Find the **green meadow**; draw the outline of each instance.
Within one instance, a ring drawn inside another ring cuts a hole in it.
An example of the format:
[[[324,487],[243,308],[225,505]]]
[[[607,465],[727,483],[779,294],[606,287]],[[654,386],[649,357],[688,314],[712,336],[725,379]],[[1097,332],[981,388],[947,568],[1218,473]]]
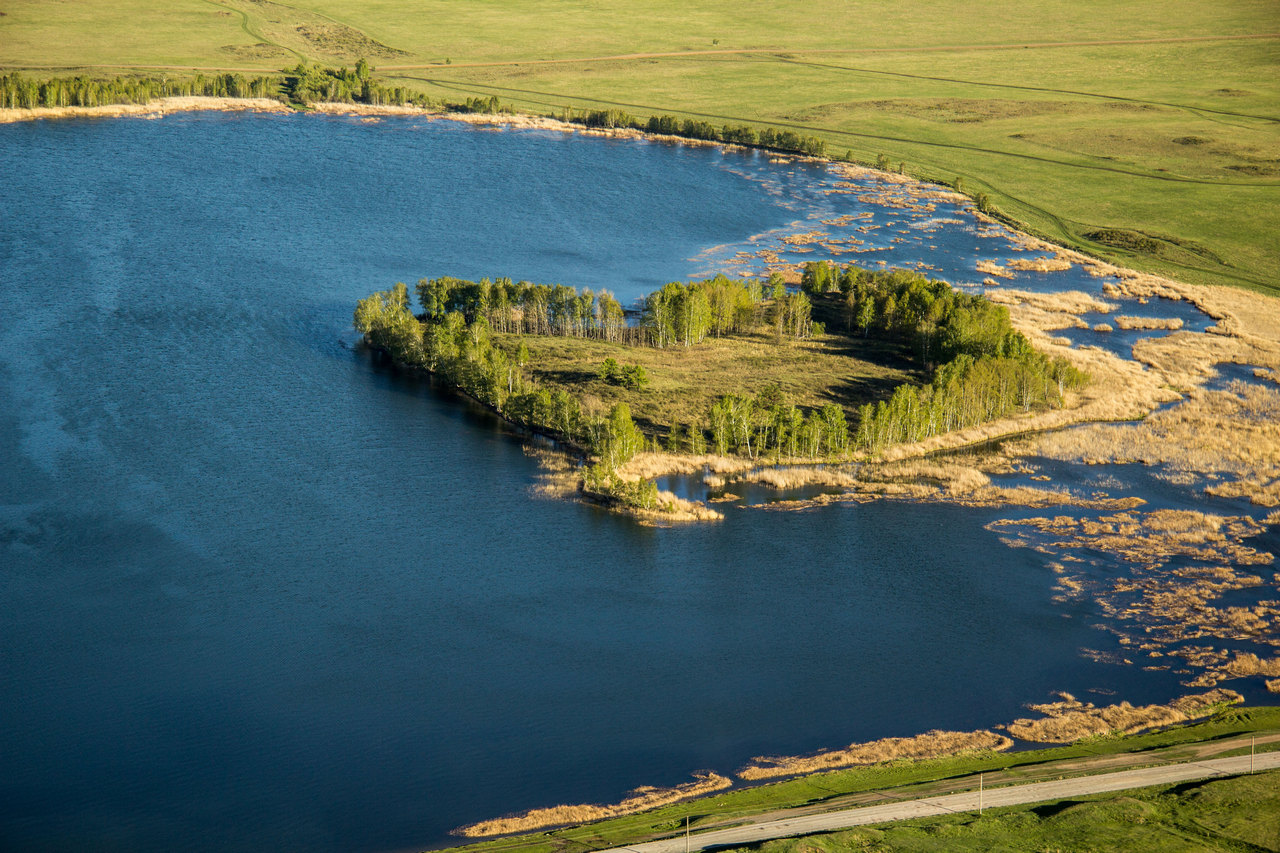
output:
[[[551,3],[540,0],[309,0],[288,4],[259,0],[129,0],[90,4],[40,0],[8,0],[0,10],[0,68],[33,74],[118,73],[146,66],[178,73],[194,68],[266,72],[306,61],[339,65],[366,56],[386,82],[414,87],[441,101],[496,94],[515,109],[539,113],[618,107],[640,117],[655,114],[792,129],[822,138],[832,153],[872,164],[882,155],[911,174],[987,194],[1003,214],[1044,237],[1128,265],[1193,281],[1280,290],[1280,21],[1270,0],[1128,4],[1050,0],[962,2],[739,2],[627,0]]]
[[[987,194],[1004,214],[1045,237],[1124,264],[1197,282],[1280,289],[1280,21],[1270,0],[1240,0],[1224,5],[1179,0],[1163,4],[1063,3],[1059,0],[922,3],[716,3],[663,0],[609,0],[552,4],[539,0],[371,0],[308,0],[287,5],[264,0],[120,0],[86,5],[47,0],[8,0],[0,18],[0,67],[34,74],[127,72],[133,68],[272,70],[304,60],[341,65],[366,55],[383,78],[427,92],[438,100],[493,94],[517,109],[544,113],[605,108],[794,129],[823,138],[830,151],[872,164],[881,156],[912,174]]]
[[[824,853],[853,850],[910,852],[943,851],[950,853],[999,851],[1037,853],[1050,851],[1141,850],[1150,853],[1196,853],[1273,850],[1280,848],[1280,770],[1270,772],[1044,803],[1029,807],[991,809],[981,816],[965,814],[763,843],[740,849],[774,853]]]

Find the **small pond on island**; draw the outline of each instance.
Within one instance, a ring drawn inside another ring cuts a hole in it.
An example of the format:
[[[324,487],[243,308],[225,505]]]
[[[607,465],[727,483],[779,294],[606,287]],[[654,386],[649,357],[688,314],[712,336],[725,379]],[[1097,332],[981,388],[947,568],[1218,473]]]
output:
[[[762,752],[790,754],[936,728],[965,730],[1008,722],[1056,689],[1099,700],[1164,701],[1185,691],[1175,675],[1095,662],[1080,649],[1115,650],[1088,603],[1054,604],[1045,556],[983,529],[1001,510],[881,502],[790,513],[731,506],[722,524],[655,530],[585,505],[532,497],[539,468],[502,425],[421,383],[390,374],[353,349],[352,306],[371,291],[433,275],[501,276],[613,290],[625,303],[671,279],[733,268],[738,254],[770,250],[800,260],[780,238],[825,220],[871,212],[883,229],[857,233],[874,258],[979,285],[975,259],[1029,256],[949,202],[925,213],[860,201],[821,166],[705,147],[470,127],[422,120],[194,114],[163,119],[38,122],[0,126],[0,601],[0,848],[29,850],[162,851],[381,851],[445,845],[454,826],[550,803],[615,802],[636,784],[675,785],[703,767],[727,774]],[[1089,287],[1101,284],[1079,271],[1020,275],[1017,287]],[[1198,495],[1163,484],[1160,501],[1196,505]]]

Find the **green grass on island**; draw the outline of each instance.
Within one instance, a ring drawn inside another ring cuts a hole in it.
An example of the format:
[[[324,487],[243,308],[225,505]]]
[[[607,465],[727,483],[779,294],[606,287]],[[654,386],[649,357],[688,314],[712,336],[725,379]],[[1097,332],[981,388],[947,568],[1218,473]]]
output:
[[[1130,266],[1197,283],[1223,283],[1276,291],[1280,271],[1280,24],[1273,2],[1118,4],[1097,0],[998,0],[984,5],[912,2],[891,6],[860,0],[848,3],[749,2],[729,5],[646,0],[558,6],[524,0],[496,3],[312,0],[287,4],[258,0],[122,0],[108,4],[11,0],[0,15],[0,69],[39,75],[203,68],[262,74],[306,61],[340,67],[365,56],[388,85],[409,87],[440,103],[495,96],[520,110],[540,114],[618,108],[642,118],[657,115],[791,131],[825,140],[828,153],[904,165],[911,174],[985,193],[1001,212],[1050,239]]]
[[[733,455],[772,462],[841,460],[1015,414],[1064,406],[1066,393],[1089,379],[1063,359],[1043,356],[1011,324],[1007,308],[908,270],[874,271],[822,262],[806,264],[799,290],[789,290],[781,278],[736,280],[723,276],[688,283],[672,282],[645,297],[638,324],[628,324],[620,303],[608,292],[502,280],[420,279],[415,289],[421,312],[415,314],[408,288],[402,283],[358,302],[353,321],[367,343],[404,368],[424,370],[514,422],[588,452],[594,463],[582,474],[586,492],[634,509],[684,513],[692,508],[672,499],[660,504],[655,484],[617,476],[620,467],[642,450],[661,447],[674,453]]]
[[[455,849],[469,853],[579,853],[683,834],[686,817],[693,832],[739,823],[777,810],[826,811],[895,799],[911,799],[977,789],[979,772],[989,787],[1211,757],[1250,754],[1249,734],[1280,731],[1280,707],[1227,708],[1205,721],[1145,734],[1089,738],[1067,746],[1014,752],[980,752],[927,760],[904,760],[835,771],[733,790],[640,813],[593,823],[469,844]],[[1223,833],[1239,832],[1244,825],[1275,833],[1276,821],[1257,823],[1257,815],[1275,815],[1280,771],[1228,780],[1213,780],[1160,789],[1143,789],[1081,798],[1076,801],[992,810],[980,818],[972,813],[764,843],[764,847],[810,853],[850,849],[891,850],[1006,849],[1015,851],[1141,849],[1148,847],[1113,843],[1129,815],[1140,817],[1160,840],[1151,850],[1244,849],[1278,849],[1275,835],[1255,837],[1256,847],[1238,845],[1204,846],[1213,835],[1188,840],[1184,832],[1197,815],[1220,822]],[[1230,794],[1203,800],[1193,793],[1211,787]],[[1173,823],[1169,836],[1159,836],[1161,821]],[[1258,744],[1259,753],[1277,748],[1275,743]]]
[[[587,407],[605,412],[618,402],[626,402],[637,425],[647,434],[665,442],[673,425],[703,422],[715,401],[730,393],[757,396],[772,386],[780,390],[784,399],[811,412],[833,402],[855,416],[860,405],[889,397],[899,384],[921,381],[924,372],[908,358],[908,348],[887,341],[855,339],[837,332],[810,339],[778,341],[764,331],[718,338],[709,338],[693,346],[662,349],[624,345],[586,338],[523,337],[531,354],[531,377],[547,387],[568,389],[581,396]],[[624,365],[639,364],[650,380],[642,390],[602,380],[598,368],[610,357]],[[515,337],[498,336],[509,349],[517,345]]]

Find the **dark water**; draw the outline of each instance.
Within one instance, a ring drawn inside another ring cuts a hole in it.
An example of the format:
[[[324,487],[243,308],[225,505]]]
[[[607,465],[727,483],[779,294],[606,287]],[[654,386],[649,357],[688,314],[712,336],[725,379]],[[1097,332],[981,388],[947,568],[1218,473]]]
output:
[[[553,802],[614,801],[635,784],[676,784],[701,767],[730,772],[755,754],[801,752],[875,737],[1000,724],[1053,689],[1118,691],[1130,701],[1166,699],[1178,690],[1170,677],[1086,662],[1077,649],[1106,646],[1090,612],[1049,602],[1053,576],[1034,552],[1006,548],[981,527],[991,515],[963,508],[886,504],[791,513],[732,508],[721,525],[654,531],[585,506],[530,497],[537,467],[499,425],[418,383],[389,375],[349,348],[351,307],[369,291],[430,274],[499,275],[614,289],[624,300],[692,272],[708,250],[783,227],[814,205],[841,206],[814,188],[822,172],[712,150],[390,121],[214,116],[0,126],[0,464],[0,848],[31,850],[379,851],[444,844],[452,826]]]

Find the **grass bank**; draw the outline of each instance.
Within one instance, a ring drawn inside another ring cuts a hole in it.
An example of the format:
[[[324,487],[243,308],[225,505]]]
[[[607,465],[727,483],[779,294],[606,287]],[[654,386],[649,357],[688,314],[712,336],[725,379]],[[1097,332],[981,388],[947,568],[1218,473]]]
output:
[[[976,774],[983,773],[986,786],[1033,781],[1219,755],[1249,754],[1249,735],[1259,735],[1259,751],[1277,748],[1276,741],[1261,743],[1262,735],[1280,730],[1280,707],[1230,708],[1203,722],[1140,735],[1091,738],[1063,747],[1015,752],[982,752],[924,761],[899,761],[814,775],[742,789],[672,805],[644,813],[531,835],[506,838],[456,848],[470,853],[516,851],[531,853],[577,853],[676,835],[683,831],[687,817],[693,831],[744,822],[784,809],[800,814],[834,810],[883,800],[886,796],[908,799],[977,788]],[[1240,809],[1247,815],[1251,801],[1241,801]]]
[[[520,109],[540,114],[618,108],[642,117],[658,114],[816,135],[833,151],[871,164],[879,160],[921,176],[986,194],[1000,211],[1049,239],[1131,266],[1196,283],[1209,282],[1275,290],[1280,266],[1280,143],[1280,41],[1273,3],[1243,0],[1224,8],[1180,0],[1159,6],[1052,0],[998,0],[975,11],[913,0],[890,13],[869,0],[825,6],[791,2],[724,5],[648,0],[559,7],[523,0],[498,5],[314,0],[287,4],[246,0],[126,0],[110,4],[67,4],[49,0],[17,0],[0,16],[0,67],[35,72],[158,70],[181,74],[195,68],[253,73],[290,67],[300,60],[339,66],[366,56],[387,80],[444,101],[495,95]]]
[[[1159,853],[1255,850],[1275,850],[1280,839],[1280,770],[1249,775],[1199,781],[1040,803],[1035,805],[989,809],[981,816],[969,813],[772,841],[743,848],[768,853],[822,853],[852,850],[932,851],[1000,851],[1035,853],[1072,850],[1140,850]]]

